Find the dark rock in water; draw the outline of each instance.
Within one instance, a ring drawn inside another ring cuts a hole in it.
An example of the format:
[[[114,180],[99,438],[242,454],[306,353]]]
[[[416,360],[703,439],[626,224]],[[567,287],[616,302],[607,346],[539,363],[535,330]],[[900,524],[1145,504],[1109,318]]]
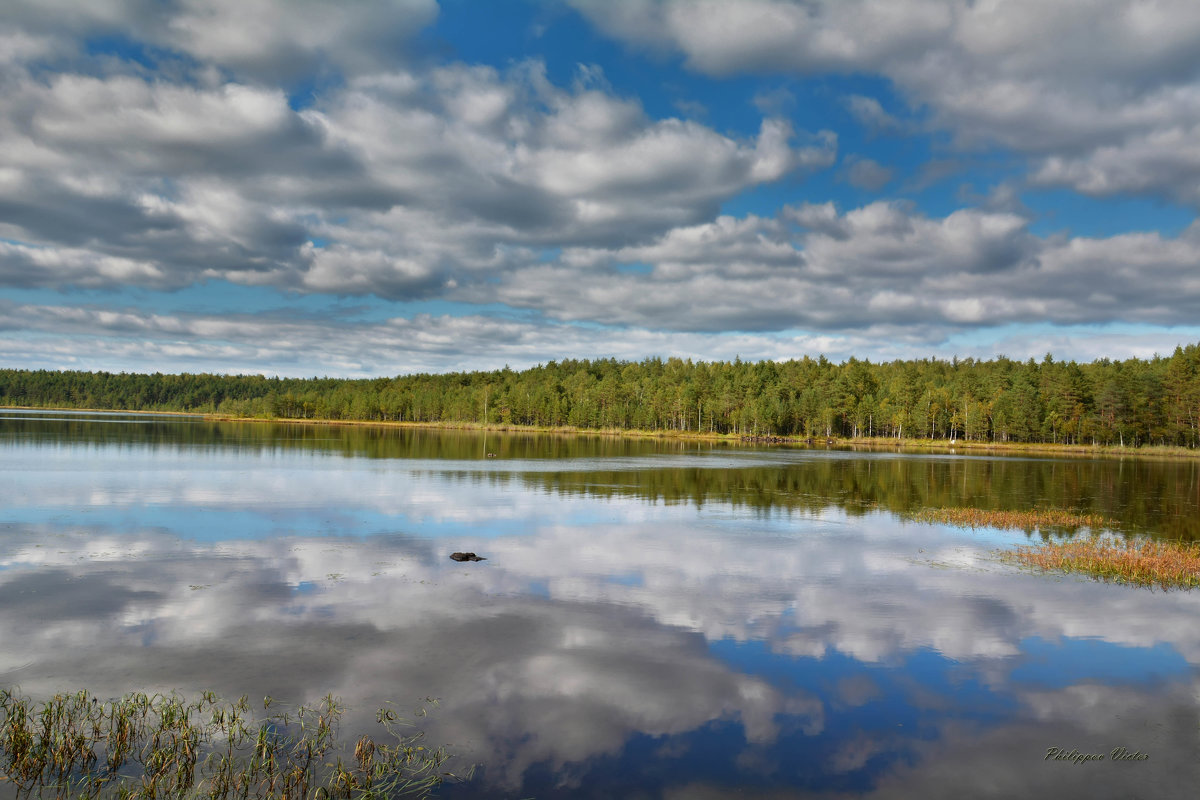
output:
[[[473,561],[479,561],[486,560],[486,558],[478,556],[472,552],[455,552],[450,555],[450,558],[458,562]]]

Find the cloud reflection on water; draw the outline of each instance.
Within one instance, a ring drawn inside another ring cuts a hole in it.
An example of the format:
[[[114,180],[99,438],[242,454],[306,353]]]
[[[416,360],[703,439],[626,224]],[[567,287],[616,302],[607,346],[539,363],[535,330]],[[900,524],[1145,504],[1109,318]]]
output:
[[[285,457],[276,467],[215,464],[188,474],[181,467],[136,472],[136,492],[109,473],[57,471],[9,483],[0,535],[0,642],[0,675],[33,693],[85,686],[105,695],[138,689],[214,689],[227,696],[271,694],[293,703],[335,692],[365,716],[380,702],[438,696],[442,707],[428,720],[430,737],[483,764],[489,792],[597,797],[641,786],[653,797],[725,796],[738,785],[754,796],[1172,796],[1198,778],[1197,699],[1200,695],[1200,595],[1159,593],[1021,573],[993,561],[988,550],[1005,537],[903,523],[886,514],[751,513],[720,501],[693,506],[615,497],[547,493],[525,482],[334,459],[308,470]],[[1042,760],[1050,746],[1142,749],[1148,762],[1075,765]],[[489,557],[479,564],[455,564],[445,556],[463,548]],[[151,526],[125,527],[148,509],[155,510]],[[1108,664],[1104,670],[1081,669],[1080,655]]]

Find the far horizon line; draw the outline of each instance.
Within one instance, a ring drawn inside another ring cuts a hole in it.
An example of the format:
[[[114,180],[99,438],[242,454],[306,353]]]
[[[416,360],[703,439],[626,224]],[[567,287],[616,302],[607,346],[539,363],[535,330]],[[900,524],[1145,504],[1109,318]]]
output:
[[[1149,357],[1131,356],[1122,359],[1104,355],[1087,361],[1071,358],[1061,359],[1048,350],[1042,357],[1013,358],[1001,352],[988,358],[955,354],[948,357],[932,356],[879,360],[851,355],[835,361],[822,354],[813,355],[807,354],[785,358],[741,359],[740,355],[730,359],[702,359],[689,356],[670,356],[654,355],[636,359],[611,356],[606,357],[549,359],[524,368],[514,368],[509,365],[487,369],[449,369],[441,371],[416,371],[353,377],[296,373],[233,371],[162,371],[37,367],[18,367],[0,366],[0,371],[128,375],[252,377],[273,380],[318,380],[363,381],[397,379],[426,375],[440,376],[462,374],[522,373],[566,363],[592,364],[611,363],[634,365],[657,361],[663,363],[674,361],[688,364],[727,365],[772,363],[783,364],[808,361],[840,366],[852,363],[879,365],[914,363],[942,363],[955,367],[961,363],[986,364],[1002,362],[1032,366],[1049,363],[1064,364],[1104,364],[1169,360],[1174,355],[1200,345],[1200,340],[1177,345],[1170,355],[1156,351]]]

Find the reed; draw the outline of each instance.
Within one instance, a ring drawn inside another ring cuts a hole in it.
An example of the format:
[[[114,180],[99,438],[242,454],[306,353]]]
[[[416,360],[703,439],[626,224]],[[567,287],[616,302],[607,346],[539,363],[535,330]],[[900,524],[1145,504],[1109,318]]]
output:
[[[1050,509],[1038,509],[1019,511],[953,507],[945,508],[923,509],[912,514],[907,518],[919,522],[947,524],[970,528],[987,527],[1030,531],[1051,528],[1061,528],[1076,529],[1084,526],[1097,531],[1112,524],[1105,517],[1095,514],[1081,514],[1069,511]]]
[[[255,714],[245,696],[236,702],[219,701],[210,691],[191,701],[176,694],[131,693],[116,700],[103,700],[83,690],[37,702],[15,690],[0,690],[0,777],[18,798],[118,798],[122,800],[161,798],[307,798],[368,800],[406,796],[426,797],[452,774],[442,770],[449,757],[443,748],[426,748],[422,735],[401,729],[409,724],[388,707],[376,714],[382,736],[362,735],[350,749],[337,739],[344,707],[332,696],[290,712],[270,712],[271,698],[264,699],[262,714]]]
[[[1200,545],[1175,541],[1135,540],[1128,541],[1096,536],[1091,538],[1021,547],[1003,554],[1004,558],[1041,570],[1084,574],[1100,580],[1123,583],[1146,587],[1167,589],[1191,589],[1200,586]]]

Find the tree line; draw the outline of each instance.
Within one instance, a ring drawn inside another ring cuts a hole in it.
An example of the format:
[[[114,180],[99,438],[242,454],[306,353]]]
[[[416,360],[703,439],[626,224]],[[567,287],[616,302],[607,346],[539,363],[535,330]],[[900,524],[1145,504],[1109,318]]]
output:
[[[857,437],[1139,446],[1148,444],[1196,447],[1200,440],[1200,344],[1178,347],[1170,357],[1086,362],[1058,361],[1048,354],[1041,360],[924,359],[878,363],[852,358],[838,365],[823,357],[774,362],[697,362],[675,358],[650,358],[635,362],[611,359],[554,361],[528,369],[426,374],[371,379],[271,378],[256,375],[150,374],[0,369],[0,405],[196,412],[260,418],[475,423],[552,427],[722,433],[749,436]]]

